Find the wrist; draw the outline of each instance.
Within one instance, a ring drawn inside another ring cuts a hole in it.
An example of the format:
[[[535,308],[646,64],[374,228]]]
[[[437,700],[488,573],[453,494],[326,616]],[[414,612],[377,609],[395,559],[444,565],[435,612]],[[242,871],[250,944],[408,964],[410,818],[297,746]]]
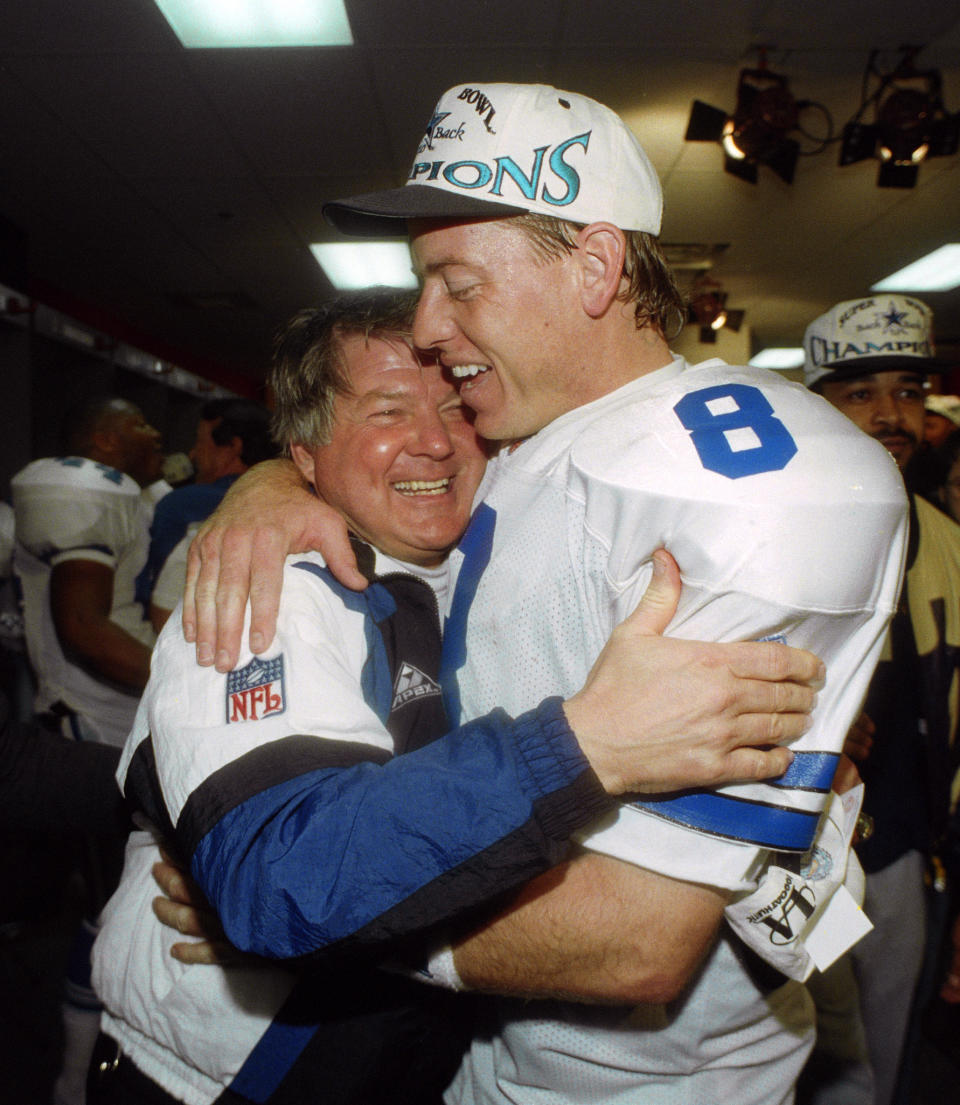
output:
[[[581,691],[562,703],[562,711],[583,755],[593,770],[604,790],[611,795],[621,794],[629,789],[621,773],[617,769],[616,758],[610,755],[609,746],[598,729],[596,721],[596,710],[585,699],[588,691]]]

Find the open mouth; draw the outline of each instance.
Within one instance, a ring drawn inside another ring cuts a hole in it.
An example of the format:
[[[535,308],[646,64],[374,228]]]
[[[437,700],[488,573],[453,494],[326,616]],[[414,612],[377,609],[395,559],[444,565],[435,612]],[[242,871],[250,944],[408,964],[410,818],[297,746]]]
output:
[[[441,479],[431,480],[406,480],[393,483],[393,488],[402,495],[411,496],[436,496],[441,495],[449,490],[452,480],[450,476]]]
[[[490,371],[490,366],[479,364],[464,364],[451,366],[450,370],[454,378],[460,380],[469,379]]]

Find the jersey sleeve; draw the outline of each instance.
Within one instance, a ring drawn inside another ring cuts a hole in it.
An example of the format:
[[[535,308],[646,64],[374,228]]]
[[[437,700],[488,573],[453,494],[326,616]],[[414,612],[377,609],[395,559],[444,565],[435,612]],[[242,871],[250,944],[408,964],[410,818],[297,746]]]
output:
[[[683,576],[683,595],[668,634],[704,641],[774,640],[813,651],[827,665],[826,685],[820,690],[811,729],[792,745],[796,760],[783,777],[767,782],[638,799],[623,806],[612,820],[584,838],[586,845],[674,877],[736,891],[750,888],[770,851],[805,853],[813,841],[847,731],[859,710],[900,590],[906,542],[906,500],[899,477],[887,453],[819,399],[781,387],[760,388],[735,381],[657,401],[646,436],[637,441],[635,425],[605,425],[605,440],[578,443],[576,476],[586,505],[586,530],[607,538],[604,567],[620,619],[635,607],[650,575],[649,550],[660,544],[674,554]],[[669,453],[670,464],[654,465],[656,484],[649,479],[651,448]]]
[[[115,470],[86,459],[67,457],[35,462],[13,480],[17,539],[34,557],[53,566],[68,559],[94,560],[115,569],[121,553],[134,539],[140,509],[139,490],[132,480]]]
[[[364,635],[319,583],[294,576],[287,568],[278,639],[262,658],[247,657],[229,676],[199,668],[175,623],[162,632],[135,736],[121,767],[126,793],[174,842],[221,918],[229,939],[240,949],[275,958],[378,955],[513,888],[559,861],[571,833],[610,804],[568,728],[559,700],[551,700],[514,722],[498,712],[413,752],[394,757],[391,738],[363,695]]]

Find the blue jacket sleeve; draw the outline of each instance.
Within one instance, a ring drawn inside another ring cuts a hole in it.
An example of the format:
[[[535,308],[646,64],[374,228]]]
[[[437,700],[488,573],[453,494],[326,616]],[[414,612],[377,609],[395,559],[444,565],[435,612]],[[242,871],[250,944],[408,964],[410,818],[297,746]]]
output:
[[[228,937],[239,949],[273,958],[386,955],[396,943],[459,917],[522,884],[561,860],[570,835],[613,806],[577,745],[558,699],[549,699],[514,722],[500,711],[465,725],[422,749],[378,763],[371,760],[371,748],[295,735],[264,745],[217,772],[192,794],[175,826],[178,845],[191,859],[191,871],[222,919]]]

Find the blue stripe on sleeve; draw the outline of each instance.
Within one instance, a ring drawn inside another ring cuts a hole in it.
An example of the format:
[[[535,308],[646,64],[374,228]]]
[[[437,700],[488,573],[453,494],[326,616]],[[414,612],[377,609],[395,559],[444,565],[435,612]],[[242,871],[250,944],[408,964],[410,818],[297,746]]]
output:
[[[769,785],[778,787],[822,792],[826,793],[830,790],[839,759],[839,753],[821,752],[796,752],[794,761],[786,772],[778,778],[769,780]]]
[[[665,819],[720,837],[778,851],[806,851],[812,842],[820,813],[766,805],[712,792],[698,792],[661,800],[636,800],[630,805]]]

